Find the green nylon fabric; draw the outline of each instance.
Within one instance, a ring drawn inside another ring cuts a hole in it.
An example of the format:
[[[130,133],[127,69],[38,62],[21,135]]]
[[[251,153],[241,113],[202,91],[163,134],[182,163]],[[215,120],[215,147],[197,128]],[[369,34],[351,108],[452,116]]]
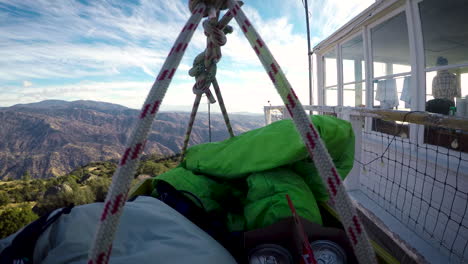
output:
[[[187,152],[183,163],[178,167],[155,178],[153,185],[157,184],[158,179],[166,181],[179,190],[189,191],[199,197],[207,211],[218,210],[225,210],[228,214],[227,222],[232,230],[250,230],[267,226],[275,222],[291,215],[285,196],[289,194],[299,215],[311,221],[322,224],[317,201],[328,201],[328,193],[315,167],[311,161],[301,138],[291,120],[283,120],[271,124],[265,127],[253,130],[221,142],[203,144],[191,147]],[[326,146],[337,168],[338,172],[343,179],[352,168],[354,157],[354,133],[349,122],[330,116],[319,116],[315,115],[311,118]]]

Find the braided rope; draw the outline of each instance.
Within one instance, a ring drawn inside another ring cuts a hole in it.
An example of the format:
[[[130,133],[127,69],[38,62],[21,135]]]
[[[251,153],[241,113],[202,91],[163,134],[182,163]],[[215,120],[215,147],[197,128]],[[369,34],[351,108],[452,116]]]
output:
[[[153,122],[154,118],[158,111],[170,83],[190,41],[205,11],[206,7],[204,3],[199,3],[192,10],[192,14],[183,28],[175,42],[160,72],[155,81],[143,106],[137,122],[136,126],[131,135],[126,148],[115,173],[105,201],[103,211],[99,222],[97,228],[94,240],[89,252],[88,264],[108,264],[112,248],[112,244],[122,211],[127,198],[128,192],[137,167],[140,156],[144,149],[145,142]]]
[[[225,121],[226,126],[230,135],[230,137],[234,137],[233,129],[232,128],[227,111],[225,107],[224,101],[216,78],[214,78],[212,82],[214,90],[218,100],[218,102],[220,106],[223,117]]]
[[[187,128],[184,139],[184,143],[179,161],[182,162],[184,158],[187,149],[194,123],[196,115],[198,110],[202,95],[201,94],[197,94],[193,105],[192,110]]]
[[[338,174],[330,156],[319,135],[315,127],[308,117],[303,107],[281,69],[269,50],[252,25],[238,4],[232,0],[227,0],[230,12],[232,13],[261,62],[282,99],[300,134],[310,155],[314,162],[323,181],[327,187],[330,197],[350,239],[354,252],[360,263],[376,263],[375,254],[368,238],[367,234],[345,189],[341,179]]]

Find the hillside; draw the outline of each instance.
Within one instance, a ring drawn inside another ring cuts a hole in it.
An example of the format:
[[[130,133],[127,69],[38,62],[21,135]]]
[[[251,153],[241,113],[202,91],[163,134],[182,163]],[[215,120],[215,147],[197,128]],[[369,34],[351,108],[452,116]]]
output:
[[[19,179],[26,175],[35,178],[45,178],[63,175],[70,172],[74,169],[92,162],[118,159],[125,148],[125,142],[131,131],[139,111],[122,106],[108,103],[91,101],[77,101],[71,102],[56,100],[49,100],[36,103],[22,104],[0,109],[0,166],[0,179]],[[172,155],[179,152],[183,144],[184,135],[190,114],[182,112],[160,112],[157,117],[150,133],[144,154]],[[264,122],[262,116],[242,115],[230,115],[235,135],[262,126]],[[191,144],[198,144],[208,141],[208,121],[206,113],[199,113],[192,132]],[[227,139],[228,135],[224,122],[220,114],[212,114],[212,141]]]
[[[111,182],[111,178],[117,166],[117,162],[107,161],[102,162],[94,162],[75,169],[71,172],[62,176],[44,179],[33,179],[26,177],[20,180],[16,180],[0,181],[0,239],[13,233],[25,225],[45,214],[59,208],[66,207],[72,204],[78,205],[96,202],[103,202],[107,193],[108,188]],[[144,156],[137,170],[135,179],[131,185],[135,185],[145,178],[152,176],[156,176],[178,165],[178,156],[166,157],[166,158],[154,155]]]

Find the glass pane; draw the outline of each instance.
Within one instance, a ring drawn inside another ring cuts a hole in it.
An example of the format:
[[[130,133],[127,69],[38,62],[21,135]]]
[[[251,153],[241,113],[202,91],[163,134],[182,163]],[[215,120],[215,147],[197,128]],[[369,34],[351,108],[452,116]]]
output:
[[[365,76],[364,63],[363,39],[361,34],[356,37],[348,41],[342,45],[343,73],[343,83],[355,82],[364,80]]]
[[[325,72],[325,86],[330,86],[337,85],[337,58],[336,51],[334,48],[333,50],[329,52],[324,55],[324,60],[325,68],[324,66]]]
[[[468,17],[467,13],[468,7],[468,1],[464,0],[452,0],[448,1],[432,0],[425,0],[419,4],[424,44],[426,67],[432,67],[442,65],[468,63]]]
[[[325,88],[325,105],[330,106],[337,106],[338,104],[338,97],[337,88],[336,86],[334,87]]]
[[[448,70],[435,71],[426,73],[426,82],[427,86],[426,91],[426,111],[436,113],[448,115],[450,112],[450,107],[457,107],[454,109],[455,114],[462,117],[468,117],[468,67],[462,67],[464,68],[459,68]]]
[[[402,76],[404,77],[399,77],[380,80],[374,82],[374,107],[379,108],[385,109],[389,109],[410,110],[411,104],[411,76]]]
[[[374,67],[374,77],[389,75],[411,71],[411,67],[409,45],[407,25],[405,12],[403,12],[371,29],[371,36]]]
[[[361,83],[357,83],[346,85],[343,88],[343,104],[344,106],[359,107],[364,107],[365,105],[366,100],[365,93],[365,83],[363,82],[359,82]]]

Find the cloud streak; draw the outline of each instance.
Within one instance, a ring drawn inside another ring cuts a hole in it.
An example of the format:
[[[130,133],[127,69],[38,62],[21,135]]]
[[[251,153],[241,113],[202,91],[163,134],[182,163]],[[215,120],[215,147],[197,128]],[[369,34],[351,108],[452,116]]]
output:
[[[70,100],[81,99],[100,100],[118,103],[135,108],[139,108],[174,41],[190,14],[184,1],[144,0],[136,1],[90,1],[0,0],[0,106],[4,106],[52,98]],[[307,43],[305,33],[299,32],[304,27],[302,3],[298,0],[288,4],[283,1],[261,2],[270,7],[260,10],[246,2],[245,11],[276,57],[302,101],[308,103]],[[228,108],[234,111],[252,111],[259,112],[269,99],[273,104],[279,104],[280,100],[257,58],[236,23],[234,22],[235,33],[228,35],[228,44],[222,48],[223,58],[218,67],[218,80],[222,88]],[[310,3],[312,12],[313,39],[323,38],[345,22],[356,12],[369,4],[370,0],[343,1],[335,0],[321,1],[315,0]],[[191,105],[194,97],[191,91],[194,80],[186,74],[195,56],[204,49],[206,41],[200,26],[189,47],[167,95],[166,103],[174,105]],[[284,10],[284,14],[271,16],[279,8]],[[63,85],[56,84],[63,79]]]

